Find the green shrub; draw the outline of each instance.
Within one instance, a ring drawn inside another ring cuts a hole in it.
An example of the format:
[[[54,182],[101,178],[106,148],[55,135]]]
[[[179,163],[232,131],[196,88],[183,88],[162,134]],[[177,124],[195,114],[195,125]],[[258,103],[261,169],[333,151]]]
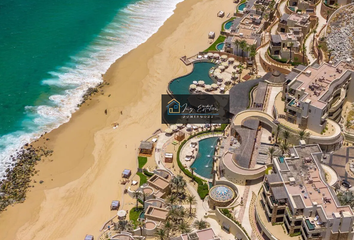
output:
[[[268,175],[270,170],[272,170],[272,166],[268,167],[265,171],[265,174]]]
[[[149,170],[144,169],[143,172],[146,176],[150,177],[154,175],[155,174],[148,171]]]
[[[147,175],[146,177],[143,173],[137,172],[137,174],[140,178],[140,181],[139,186],[140,186],[146,183],[147,181]]]
[[[204,185],[199,185],[198,183],[198,187],[197,191],[201,199],[203,199],[207,196],[209,191],[208,184],[206,183],[202,184]]]
[[[142,207],[138,207],[138,208],[137,210],[135,206],[134,208],[132,208],[129,212],[129,219],[130,219],[136,228],[138,220],[138,219],[141,213],[143,212],[144,208]]]
[[[138,158],[139,168],[142,169],[143,167],[147,162],[147,157],[143,157],[139,156]]]

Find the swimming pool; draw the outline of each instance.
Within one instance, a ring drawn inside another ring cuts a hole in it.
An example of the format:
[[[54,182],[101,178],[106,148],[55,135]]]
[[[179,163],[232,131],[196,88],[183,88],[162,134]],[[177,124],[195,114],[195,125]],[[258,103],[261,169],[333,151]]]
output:
[[[294,12],[295,12],[295,7],[293,7],[289,6],[289,9]]]
[[[213,163],[213,158],[215,150],[215,147],[217,143],[218,139],[218,137],[210,137],[199,141],[199,147],[197,156],[191,167],[195,168],[194,172],[199,175],[203,177],[208,179],[212,178],[212,174],[211,174]]]
[[[295,104],[295,99],[294,99],[290,101],[289,105],[292,106]]]
[[[238,9],[239,11],[243,11],[246,6],[246,3],[243,3],[239,5]]]
[[[144,211],[140,213],[139,218],[141,219],[145,219],[145,212]]]
[[[194,63],[194,67],[192,72],[190,74],[174,79],[169,85],[169,90],[174,94],[189,94],[189,86],[195,81],[203,80],[206,84],[213,84],[214,82],[209,76],[209,71],[212,67],[216,67],[214,63],[206,62],[200,62],[198,63]]]
[[[224,27],[227,31],[228,30],[230,29],[233,24],[233,21],[230,21],[228,22],[224,25]]]
[[[284,163],[284,157],[283,156],[279,156],[279,161],[280,163]]]
[[[216,49],[220,51],[223,50],[224,44],[225,43],[219,43],[220,44],[217,44],[216,48],[218,48]]]

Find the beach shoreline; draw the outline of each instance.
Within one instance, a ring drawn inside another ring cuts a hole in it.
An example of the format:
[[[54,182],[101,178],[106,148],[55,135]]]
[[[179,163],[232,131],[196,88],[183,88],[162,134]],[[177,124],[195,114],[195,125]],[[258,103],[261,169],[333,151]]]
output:
[[[209,30],[219,33],[222,24],[226,19],[216,18],[218,10],[226,11],[226,15],[234,10],[232,0],[186,0],[177,5],[174,13],[152,37],[135,49],[117,60],[104,75],[104,80],[110,85],[103,88],[104,95],[97,94],[84,104],[72,117],[70,121],[49,133],[33,144],[35,146],[45,146],[54,151],[52,156],[39,163],[36,168],[40,173],[32,178],[37,182],[28,194],[25,202],[8,207],[8,210],[0,214],[0,239],[82,239],[87,232],[98,236],[100,227],[116,213],[109,211],[110,202],[116,199],[120,200],[124,197],[119,183],[121,171],[126,168],[136,171],[137,149],[140,142],[161,127],[160,108],[161,94],[166,93],[168,81],[192,71],[190,66],[186,67],[178,58],[195,54],[205,49],[210,45],[207,38]],[[121,209],[128,210],[130,202],[128,198]],[[113,123],[120,123],[117,129],[112,128]],[[43,180],[43,184],[37,183]]]

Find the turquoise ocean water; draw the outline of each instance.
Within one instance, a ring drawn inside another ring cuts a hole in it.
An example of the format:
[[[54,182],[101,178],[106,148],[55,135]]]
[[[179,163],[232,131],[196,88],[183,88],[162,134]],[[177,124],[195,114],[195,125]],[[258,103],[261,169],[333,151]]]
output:
[[[102,81],[101,76],[115,60],[144,42],[154,33],[173,12],[177,3],[183,0],[69,0],[54,1],[40,0],[1,0],[0,5],[0,105],[0,180],[4,175],[5,169],[11,167],[9,156],[26,143],[33,141],[45,132],[56,128],[70,119],[72,113],[77,110],[77,105],[86,89],[95,85]]]

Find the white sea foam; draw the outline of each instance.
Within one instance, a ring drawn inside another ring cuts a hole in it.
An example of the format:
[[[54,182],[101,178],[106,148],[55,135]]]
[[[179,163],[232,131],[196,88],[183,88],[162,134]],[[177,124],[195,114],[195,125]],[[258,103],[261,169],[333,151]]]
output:
[[[39,138],[44,132],[48,132],[64,123],[69,121],[72,114],[78,109],[77,105],[81,102],[82,97],[88,88],[93,87],[102,81],[101,74],[105,73],[109,67],[114,61],[146,41],[151,35],[155,33],[172,14],[177,4],[183,0],[144,0],[129,5],[117,13],[116,17],[87,48],[75,56],[71,56],[71,61],[56,70],[49,72],[52,78],[43,80],[42,84],[59,87],[63,89],[63,94],[49,96],[48,105],[36,106],[27,106],[25,110],[30,120],[23,121],[22,125],[26,131],[18,131],[0,137],[0,170],[0,181],[5,175],[5,170],[12,167],[10,157],[12,155],[25,144]]]

